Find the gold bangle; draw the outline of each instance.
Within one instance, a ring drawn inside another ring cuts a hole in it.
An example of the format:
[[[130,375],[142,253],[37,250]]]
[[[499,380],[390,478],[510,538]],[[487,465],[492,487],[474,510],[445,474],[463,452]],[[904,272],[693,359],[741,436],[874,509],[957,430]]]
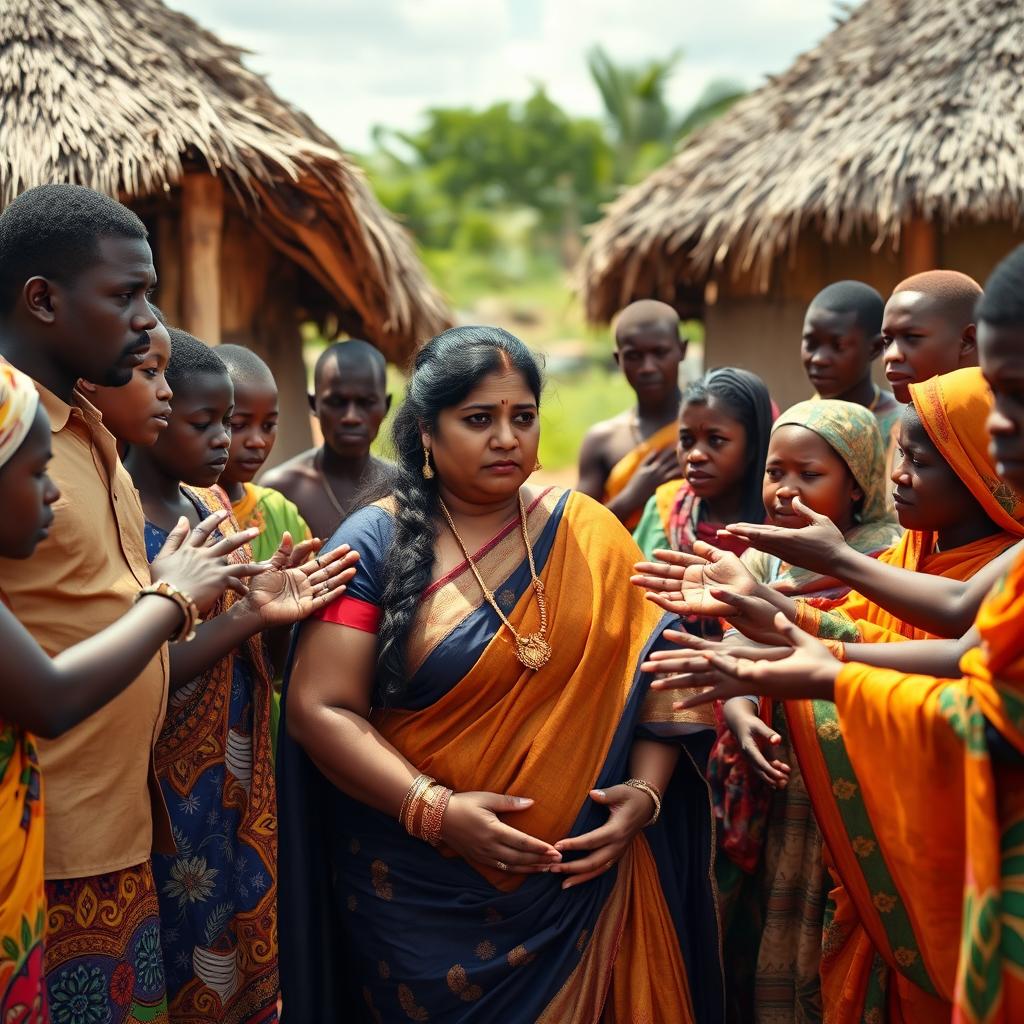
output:
[[[645,826],[647,827],[656,823],[661,813],[662,796],[659,790],[653,784],[638,778],[630,778],[623,784],[641,791],[645,793],[650,797],[654,804],[654,813]]]
[[[420,827],[420,837],[435,847],[439,845],[441,838],[441,826],[450,799],[453,794],[451,790],[438,783],[434,783],[423,794],[424,809]]]
[[[410,835],[415,835],[413,828],[420,799],[426,790],[435,780],[431,777],[421,773],[414,781],[407,792],[402,805],[399,816],[399,821]]]
[[[196,603],[191,596],[167,581],[160,581],[140,590],[136,596],[134,604],[139,602],[144,596],[151,595],[161,596],[175,603],[183,615],[183,623],[168,640],[172,643],[188,642],[194,639],[196,626],[202,622]]]

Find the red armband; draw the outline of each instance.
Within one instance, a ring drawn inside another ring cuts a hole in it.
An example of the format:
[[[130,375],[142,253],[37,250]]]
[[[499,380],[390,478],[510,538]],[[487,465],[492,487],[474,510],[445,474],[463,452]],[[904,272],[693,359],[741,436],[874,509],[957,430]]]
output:
[[[374,634],[378,632],[382,616],[381,608],[371,603],[345,594],[310,616],[314,619],[346,626],[365,632]]]

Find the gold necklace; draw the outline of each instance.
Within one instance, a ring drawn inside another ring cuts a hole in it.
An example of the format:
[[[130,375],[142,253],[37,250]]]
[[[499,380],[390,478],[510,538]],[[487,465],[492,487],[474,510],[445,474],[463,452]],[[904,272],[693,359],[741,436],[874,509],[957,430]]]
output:
[[[552,651],[546,638],[547,624],[547,609],[544,584],[538,577],[528,533],[525,506],[520,492],[518,500],[519,506],[521,531],[527,554],[533,589],[536,595],[540,617],[540,626],[536,632],[528,635],[519,634],[500,608],[493,593],[486,585],[466,546],[458,532],[453,519],[444,502],[439,498],[439,504],[446,521],[481,589],[485,598],[514,638],[517,658],[523,666],[536,672],[549,661]]]

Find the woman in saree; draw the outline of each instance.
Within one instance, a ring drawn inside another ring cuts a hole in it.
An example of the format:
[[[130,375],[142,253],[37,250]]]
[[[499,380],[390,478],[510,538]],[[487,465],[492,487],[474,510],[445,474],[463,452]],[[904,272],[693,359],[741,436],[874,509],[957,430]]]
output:
[[[331,541],[359,548],[361,567],[346,596],[301,628],[286,681],[279,762],[281,975],[284,1021],[350,1021],[354,1007],[369,1021],[718,1022],[723,1018],[722,980],[711,873],[712,834],[704,765],[714,734],[711,714],[673,716],[638,669],[670,621],[627,584],[636,545],[611,513],[582,494],[528,486],[539,443],[540,372],[523,343],[499,328],[467,327],[447,331],[421,349],[393,432],[399,467],[393,493],[351,515]]]

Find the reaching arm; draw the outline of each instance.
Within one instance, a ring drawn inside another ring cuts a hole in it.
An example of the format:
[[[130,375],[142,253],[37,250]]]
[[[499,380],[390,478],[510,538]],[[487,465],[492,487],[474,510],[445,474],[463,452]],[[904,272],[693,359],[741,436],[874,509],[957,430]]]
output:
[[[319,546],[319,542],[304,542],[292,550],[289,537],[271,561],[271,567],[253,577],[247,595],[226,612],[199,627],[193,642],[176,648],[171,652],[170,687],[173,691],[187,684],[258,632],[298,622],[344,593],[347,584],[354,575],[358,555],[345,545],[298,565],[287,562],[289,556],[294,563]]]
[[[795,499],[794,505],[808,520],[808,526],[800,529],[789,529],[759,524],[734,524],[727,532],[746,541],[756,548],[813,571],[825,572],[844,581],[853,589],[901,619],[938,636],[960,637],[970,629],[982,601],[992,586],[1005,572],[1021,551],[1021,543],[1016,544],[965,582],[906,570],[855,551],[843,542],[841,535],[831,522]]]

